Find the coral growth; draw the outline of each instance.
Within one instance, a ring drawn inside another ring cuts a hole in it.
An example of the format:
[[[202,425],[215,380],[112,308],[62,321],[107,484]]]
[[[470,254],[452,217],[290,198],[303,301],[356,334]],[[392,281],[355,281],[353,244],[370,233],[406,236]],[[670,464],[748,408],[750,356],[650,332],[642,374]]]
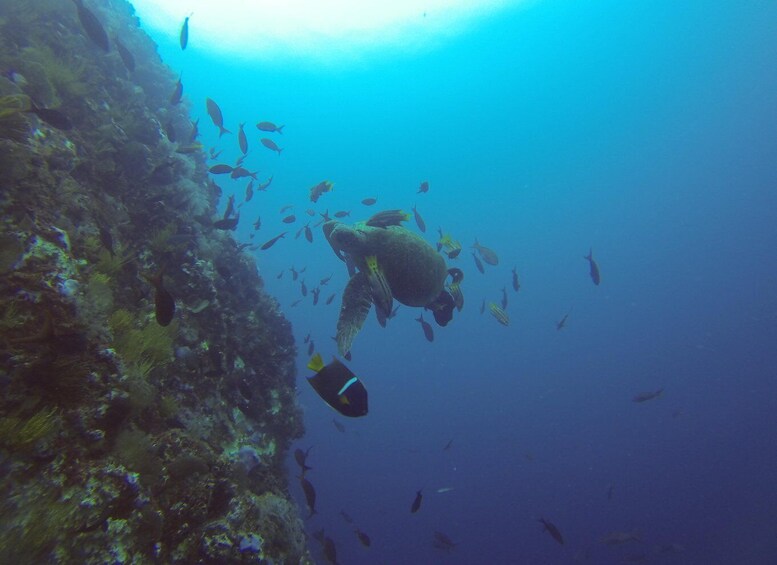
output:
[[[106,54],[89,42],[72,3],[50,0],[0,1],[0,68],[13,71],[0,78],[0,319],[0,455],[4,471],[0,480],[0,562],[41,563],[180,563],[309,562],[302,526],[288,497],[283,458],[291,441],[302,434],[302,420],[295,402],[294,346],[290,326],[264,291],[256,264],[228,239],[192,217],[212,217],[220,189],[208,180],[202,152],[180,151],[161,134],[160,122],[190,123],[186,104],[168,106],[174,74],[160,63],[154,43],[139,29],[128,2],[88,3],[113,39],[117,33],[136,58],[138,68],[130,75],[115,49]],[[147,277],[160,271],[177,305],[174,322],[164,328],[155,321],[155,289]],[[49,115],[32,112],[32,104],[65,114],[71,128]]]

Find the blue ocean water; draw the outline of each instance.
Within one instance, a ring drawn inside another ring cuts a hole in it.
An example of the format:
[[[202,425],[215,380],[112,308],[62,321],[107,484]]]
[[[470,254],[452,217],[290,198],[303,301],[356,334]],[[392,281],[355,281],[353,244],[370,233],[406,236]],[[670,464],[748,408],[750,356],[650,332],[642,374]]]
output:
[[[307,477],[316,488],[318,514],[305,521],[309,534],[322,528],[336,543],[340,563],[711,563],[777,563],[777,396],[773,390],[777,369],[777,4],[772,2],[546,1],[503,12],[437,48],[422,53],[386,54],[350,66],[235,61],[196,49],[196,17],[188,50],[157,36],[162,58],[184,76],[185,94],[199,117],[203,143],[224,150],[220,161],[230,163],[239,155],[236,135],[219,138],[205,111],[205,96],[217,101],[232,132],[245,121],[250,147],[246,165],[274,183],[241,207],[237,241],[261,243],[286,230],[288,234],[269,250],[256,252],[258,268],[294,328],[299,344],[299,389],[308,433],[298,446],[311,447]],[[370,414],[351,421],[330,410],[307,384],[306,333],[326,359],[337,352],[333,337],[346,270],[315,228],[313,245],[293,234],[309,219],[304,210],[349,210],[354,222],[388,207],[408,210],[415,204],[427,223],[426,240],[436,243],[438,225],[463,243],[463,253],[448,264],[464,269],[465,308],[428,343],[415,319],[421,310],[402,307],[384,330],[371,315],[353,346],[351,368],[370,390]],[[286,124],[282,135],[269,135],[284,149],[280,157],[260,146],[256,121]],[[480,275],[470,254],[475,239],[499,253],[500,263]],[[499,302],[506,286],[511,324],[504,328],[480,308],[482,300]],[[288,269],[295,266],[310,289],[332,274],[317,306],[302,296]],[[303,517],[307,515],[295,461],[289,460],[290,485]],[[214,178],[224,192],[242,202],[246,182]],[[610,547],[601,541],[610,532],[636,533],[641,540]],[[584,257],[591,248],[602,271],[601,286],[592,284]],[[336,185],[314,206],[307,189],[326,178]],[[542,531],[539,517],[554,523],[565,537],[563,547]],[[457,545],[447,552],[433,546],[435,530],[446,533]],[[298,220],[290,226],[281,223],[280,207],[292,204]],[[634,403],[634,395],[663,388],[661,398]],[[371,536],[372,546],[363,548],[353,531],[355,525]],[[417,489],[425,495],[419,513],[409,513]],[[521,274],[520,292],[511,289],[511,268]],[[428,194],[415,193],[422,179],[430,182]],[[370,195],[379,201],[370,209],[359,202]],[[330,306],[322,304],[333,291],[339,295]],[[259,215],[263,225],[257,233],[251,226]],[[569,312],[565,329],[555,324]]]

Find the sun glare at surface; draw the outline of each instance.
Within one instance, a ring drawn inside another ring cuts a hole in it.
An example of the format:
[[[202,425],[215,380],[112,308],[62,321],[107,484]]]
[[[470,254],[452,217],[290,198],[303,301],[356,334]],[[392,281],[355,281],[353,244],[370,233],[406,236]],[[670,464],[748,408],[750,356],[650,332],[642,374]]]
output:
[[[133,4],[144,25],[176,39],[185,17],[190,14],[190,39],[198,48],[247,59],[297,59],[332,62],[360,59],[371,54],[388,51],[407,52],[432,47],[466,29],[482,18],[515,4],[518,0],[386,0],[229,0],[135,0]]]

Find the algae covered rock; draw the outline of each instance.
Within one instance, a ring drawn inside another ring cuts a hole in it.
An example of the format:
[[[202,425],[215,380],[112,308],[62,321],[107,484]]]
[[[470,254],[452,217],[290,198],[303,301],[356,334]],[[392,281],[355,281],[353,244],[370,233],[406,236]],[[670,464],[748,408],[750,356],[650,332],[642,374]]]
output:
[[[0,454],[5,469],[0,479],[0,563],[181,563],[310,562],[301,525],[287,491],[284,458],[290,442],[303,433],[302,418],[295,400],[295,348],[290,325],[263,289],[255,262],[196,216],[212,217],[219,189],[206,177],[205,156],[198,150],[183,154],[162,136],[160,122],[190,123],[185,104],[166,108],[175,75],[160,63],[154,43],[140,29],[129,2],[88,3],[112,39],[118,33],[138,63],[130,75],[117,54],[96,49],[85,35],[71,2],[3,2],[0,6],[0,66],[18,71],[0,79],[0,372]],[[163,329],[155,320],[154,289],[147,281],[164,268],[164,283],[179,306],[171,324]],[[74,127],[62,130],[27,110],[32,99],[65,115]],[[249,445],[257,454],[250,468],[239,467],[233,447]],[[230,282],[218,272],[229,266]]]

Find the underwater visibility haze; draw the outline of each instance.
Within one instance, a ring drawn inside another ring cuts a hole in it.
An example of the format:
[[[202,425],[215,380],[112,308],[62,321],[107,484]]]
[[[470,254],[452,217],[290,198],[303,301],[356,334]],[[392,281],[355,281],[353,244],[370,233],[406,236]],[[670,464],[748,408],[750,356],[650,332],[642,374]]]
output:
[[[0,0],[0,179],[2,183],[0,464],[4,472],[0,558],[25,562],[136,563],[547,564],[768,564],[777,561],[777,394],[777,4],[768,2],[528,1],[389,3],[247,3]]]

